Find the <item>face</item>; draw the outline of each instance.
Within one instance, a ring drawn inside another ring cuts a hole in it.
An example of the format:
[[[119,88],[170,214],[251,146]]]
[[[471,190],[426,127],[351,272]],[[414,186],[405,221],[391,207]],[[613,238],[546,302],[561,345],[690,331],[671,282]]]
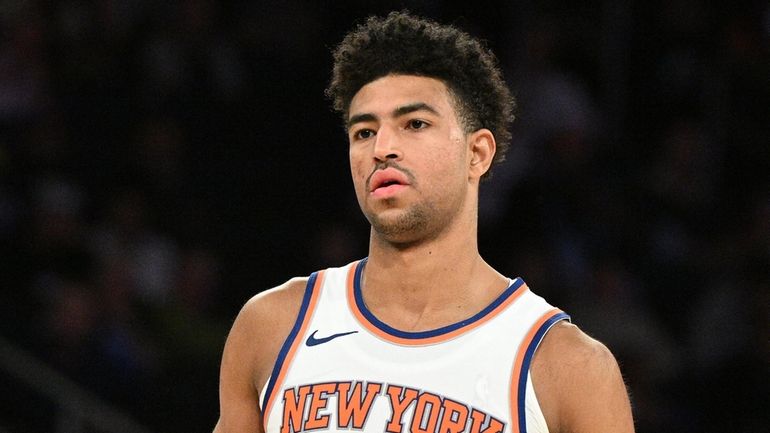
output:
[[[461,212],[468,196],[471,155],[469,148],[469,135],[462,130],[451,96],[443,82],[432,78],[404,75],[389,75],[369,83],[360,89],[351,101],[348,120],[348,131],[351,171],[359,205],[373,227],[374,233],[393,243],[411,243],[437,234]]]

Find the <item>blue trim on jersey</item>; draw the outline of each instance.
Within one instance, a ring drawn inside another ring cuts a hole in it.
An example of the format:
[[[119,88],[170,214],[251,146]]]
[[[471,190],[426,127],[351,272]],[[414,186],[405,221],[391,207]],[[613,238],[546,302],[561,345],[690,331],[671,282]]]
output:
[[[432,330],[426,331],[414,332],[402,331],[394,328],[377,319],[367,308],[363,299],[360,282],[362,273],[368,258],[364,258],[357,265],[354,277],[354,295],[356,304],[359,310],[370,323],[386,333],[400,338],[413,339],[421,339],[439,336],[453,331],[471,324],[483,318],[516,292],[520,288],[524,285],[524,281],[520,278],[516,278],[510,286],[497,298],[485,308],[473,316],[469,318],[456,323]]]
[[[263,400],[261,409],[263,417],[269,416],[263,412],[266,410],[266,405],[270,398],[273,391],[274,386],[286,357],[295,339],[296,339],[305,317],[312,296],[313,290],[318,273],[314,271],[310,276],[308,280],[300,309],[293,328],[287,337],[279,353],[273,368]]]
[[[527,348],[522,364],[518,385],[518,411],[519,427],[520,433],[527,433],[525,406],[526,388],[527,379],[532,359],[537,348],[547,332],[554,324],[562,320],[570,320],[570,316],[563,312],[556,314],[541,325]]]

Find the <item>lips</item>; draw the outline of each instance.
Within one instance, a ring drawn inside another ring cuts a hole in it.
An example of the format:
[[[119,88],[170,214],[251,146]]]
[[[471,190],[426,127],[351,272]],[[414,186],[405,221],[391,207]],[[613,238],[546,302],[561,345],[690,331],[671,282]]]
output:
[[[403,187],[410,184],[409,180],[406,174],[394,168],[391,167],[375,171],[369,179],[369,193],[377,193],[381,191],[394,191],[400,189],[399,187]]]

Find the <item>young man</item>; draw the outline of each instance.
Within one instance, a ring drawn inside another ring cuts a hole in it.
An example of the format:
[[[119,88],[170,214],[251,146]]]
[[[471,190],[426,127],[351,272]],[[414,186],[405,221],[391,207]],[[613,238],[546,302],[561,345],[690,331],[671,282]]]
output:
[[[369,258],[293,280],[253,297],[239,313],[227,341],[221,366],[220,417],[215,433],[324,431],[423,432],[522,432],[619,433],[634,432],[628,396],[615,359],[605,347],[568,322],[568,316],[528,290],[523,281],[502,276],[484,261],[477,250],[478,184],[507,147],[513,101],[490,52],[464,32],[397,12],[384,18],[373,18],[348,35],[336,50],[333,79],[327,92],[343,116],[348,133],[351,171],[360,207],[371,224]]]

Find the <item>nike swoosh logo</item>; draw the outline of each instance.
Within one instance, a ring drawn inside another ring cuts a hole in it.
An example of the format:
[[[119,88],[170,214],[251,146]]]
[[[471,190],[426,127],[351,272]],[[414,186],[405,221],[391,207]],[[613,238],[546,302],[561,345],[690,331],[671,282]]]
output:
[[[326,337],[316,338],[315,336],[318,331],[316,330],[306,339],[306,345],[310,347],[326,343],[336,338],[356,333],[359,331],[353,331],[334,334]]]

